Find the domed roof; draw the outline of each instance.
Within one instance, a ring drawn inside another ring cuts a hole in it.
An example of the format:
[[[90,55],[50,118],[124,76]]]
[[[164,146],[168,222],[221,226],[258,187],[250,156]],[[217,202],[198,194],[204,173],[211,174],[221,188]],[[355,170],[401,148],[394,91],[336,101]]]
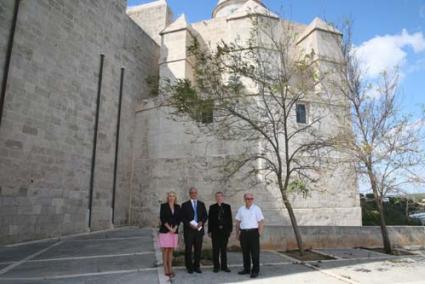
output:
[[[250,0],[219,0],[213,12],[213,17],[215,17],[228,16],[238,8],[245,4],[245,3],[249,1]],[[252,0],[261,4],[262,4],[262,0]]]
[[[230,0],[219,0],[217,6],[227,1],[232,1]],[[263,2],[260,0],[255,0],[255,1],[259,2]],[[244,1],[246,2],[249,0]]]

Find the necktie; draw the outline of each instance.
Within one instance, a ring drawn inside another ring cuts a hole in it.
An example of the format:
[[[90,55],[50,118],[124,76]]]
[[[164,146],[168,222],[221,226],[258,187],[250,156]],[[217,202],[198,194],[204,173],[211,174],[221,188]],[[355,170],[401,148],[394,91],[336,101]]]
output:
[[[194,219],[197,223],[198,221],[197,206],[197,202],[195,199],[193,202],[194,215]]]

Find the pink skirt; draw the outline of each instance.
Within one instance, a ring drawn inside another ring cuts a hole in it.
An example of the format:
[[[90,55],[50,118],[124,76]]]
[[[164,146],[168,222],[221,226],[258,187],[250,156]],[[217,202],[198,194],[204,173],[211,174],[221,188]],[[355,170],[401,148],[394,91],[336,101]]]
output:
[[[176,248],[178,244],[178,234],[164,233],[160,233],[159,236],[159,244],[160,248]]]

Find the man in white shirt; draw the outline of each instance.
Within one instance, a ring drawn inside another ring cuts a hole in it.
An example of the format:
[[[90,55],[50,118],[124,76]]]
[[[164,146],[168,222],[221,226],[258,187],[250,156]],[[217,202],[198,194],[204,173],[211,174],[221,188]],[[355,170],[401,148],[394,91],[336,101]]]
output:
[[[244,269],[239,272],[240,275],[249,274],[251,278],[256,278],[259,273],[260,245],[259,239],[264,227],[264,217],[260,208],[254,204],[254,196],[250,193],[244,194],[245,206],[240,207],[236,215],[236,237],[239,239],[243,255],[243,259]],[[252,259],[252,270],[251,267],[251,257]]]

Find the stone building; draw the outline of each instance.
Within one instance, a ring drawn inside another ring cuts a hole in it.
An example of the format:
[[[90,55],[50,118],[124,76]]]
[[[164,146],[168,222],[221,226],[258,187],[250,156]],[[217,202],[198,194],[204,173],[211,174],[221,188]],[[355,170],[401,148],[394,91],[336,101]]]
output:
[[[150,90],[144,79],[159,74],[161,78],[192,78],[193,66],[186,49],[196,35],[212,47],[221,40],[229,41],[249,35],[247,20],[250,12],[275,17],[259,0],[220,0],[212,13],[212,19],[190,24],[183,15],[173,21],[173,15],[165,0],[156,1],[127,9],[127,0],[90,1],[42,0],[32,1],[2,0],[0,6],[0,75],[2,79],[1,99],[0,151],[0,243],[9,243],[109,228],[126,224],[153,225],[157,223],[158,206],[169,190],[177,191],[180,201],[186,198],[189,186],[196,185],[199,189],[201,198],[209,204],[213,202],[213,194],[217,189],[225,191],[235,210],[241,202],[241,195],[246,188],[244,184],[232,183],[223,188],[214,178],[218,173],[213,166],[220,159],[237,151],[239,143],[210,140],[193,141],[193,136],[187,132],[197,130],[191,122],[179,123],[170,119],[166,110],[149,109],[156,102],[148,96]],[[314,192],[307,198],[293,196],[295,211],[301,225],[361,225],[361,212],[358,199],[356,179],[353,169],[344,166],[335,173],[324,177],[322,187],[327,190]],[[307,49],[313,49],[321,60],[338,57],[340,53],[339,47],[330,39],[338,33],[318,18],[308,25],[293,23],[300,35],[295,45]],[[274,189],[252,188],[264,210],[269,224],[289,225],[285,210]],[[346,105],[336,103],[329,108],[333,111],[346,111]]]
[[[167,110],[152,109],[155,99],[147,99],[139,106],[136,116],[137,124],[135,145],[140,148],[134,161],[135,171],[142,174],[134,180],[139,187],[145,189],[140,196],[134,199],[140,206],[133,205],[135,218],[139,220],[153,220],[150,216],[158,202],[170,190],[176,191],[181,199],[187,198],[187,188],[194,184],[199,188],[202,198],[211,203],[215,191],[222,190],[226,193],[228,201],[236,208],[242,201],[243,192],[252,191],[256,194],[256,200],[264,209],[268,225],[290,225],[279,191],[263,184],[253,188],[240,180],[223,185],[216,179],[220,173],[215,169],[224,158],[240,153],[242,141],[220,141],[212,137],[200,137],[195,124],[189,120],[183,123],[173,121],[169,116]],[[271,25],[281,25],[288,23],[271,12],[260,1],[220,0],[212,13],[212,18],[196,23],[188,23],[183,14],[159,33],[162,37],[159,67],[160,79],[193,79],[193,59],[188,55],[187,47],[191,45],[195,36],[205,47],[213,49],[222,41],[230,43],[236,41],[242,42],[250,37],[252,23],[248,16],[253,14],[270,20]],[[303,225],[361,225],[361,214],[358,197],[356,180],[354,169],[349,166],[340,164],[334,172],[323,173],[318,191],[314,191],[306,198],[293,194],[292,199],[299,223]],[[313,50],[323,68],[328,68],[328,62],[341,61],[342,55],[338,40],[334,37],[340,37],[340,33],[317,17],[308,25],[289,22],[291,28],[297,35],[294,48],[298,50]],[[342,97],[335,93],[330,104],[324,107],[330,114],[323,122],[327,132],[337,132],[339,127],[350,127],[350,124],[341,125],[334,113],[346,113],[348,108]],[[313,112],[319,107],[320,103],[311,101],[308,110]]]

